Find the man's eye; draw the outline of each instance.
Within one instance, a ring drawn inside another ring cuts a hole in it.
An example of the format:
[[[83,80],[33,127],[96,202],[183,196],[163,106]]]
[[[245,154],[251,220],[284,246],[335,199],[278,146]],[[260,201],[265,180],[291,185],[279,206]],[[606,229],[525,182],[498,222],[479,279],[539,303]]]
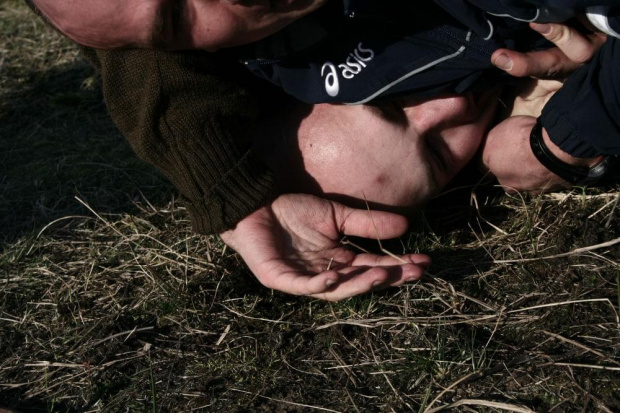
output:
[[[262,6],[266,6],[270,11],[277,6],[275,0],[224,0],[225,3],[232,5],[236,5],[246,7]]]
[[[431,156],[442,171],[446,171],[448,167],[444,158],[440,150],[432,143],[427,138],[426,146],[428,154]],[[430,136],[430,140],[434,139]]]
[[[379,110],[383,118],[389,121],[395,122],[400,124],[408,122],[404,112],[402,108],[397,101],[385,101],[374,104]]]

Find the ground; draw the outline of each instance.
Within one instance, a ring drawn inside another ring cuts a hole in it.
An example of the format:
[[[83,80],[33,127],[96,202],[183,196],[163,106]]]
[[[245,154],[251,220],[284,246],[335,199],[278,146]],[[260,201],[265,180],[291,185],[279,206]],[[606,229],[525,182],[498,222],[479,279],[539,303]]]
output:
[[[387,246],[391,251],[413,250],[429,253],[435,262],[422,282],[335,303],[284,295],[261,287],[239,260],[218,238],[193,235],[184,208],[175,201],[174,190],[156,171],[138,161],[105,112],[96,74],[79,56],[78,50],[32,17],[17,1],[0,3],[0,227],[0,407],[29,411],[81,412],[86,411],[366,412],[503,411],[620,411],[620,332],[619,327],[620,225],[619,188],[591,189],[544,196],[506,195],[488,186],[464,186],[437,200],[408,236]]]

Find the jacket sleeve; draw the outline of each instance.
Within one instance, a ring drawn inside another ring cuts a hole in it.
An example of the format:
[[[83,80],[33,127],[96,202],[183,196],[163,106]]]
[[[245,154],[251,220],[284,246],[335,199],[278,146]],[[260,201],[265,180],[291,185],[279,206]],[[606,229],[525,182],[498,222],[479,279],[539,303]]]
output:
[[[590,63],[580,68],[570,76],[559,91],[551,98],[542,111],[541,121],[553,142],[566,152],[575,157],[589,158],[601,155],[620,155],[620,70],[620,39],[609,38]]]
[[[235,226],[239,221],[273,197],[274,176],[254,155],[244,135],[258,115],[258,105],[252,94],[238,77],[249,76],[243,69],[219,55],[196,51],[175,53],[149,50],[116,50],[85,53],[101,71],[104,95],[110,114],[139,157],[157,167],[171,180],[184,200],[190,214],[194,230],[204,234],[219,233]]]
[[[586,15],[589,20],[597,29],[606,34],[620,39],[620,7],[616,6],[615,7],[607,6],[592,6],[587,8]]]

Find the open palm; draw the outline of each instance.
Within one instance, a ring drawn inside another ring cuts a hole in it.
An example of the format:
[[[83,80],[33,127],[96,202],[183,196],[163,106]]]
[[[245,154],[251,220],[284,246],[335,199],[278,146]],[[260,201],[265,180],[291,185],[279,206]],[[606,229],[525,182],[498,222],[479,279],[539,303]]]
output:
[[[407,254],[399,256],[357,253],[346,248],[339,243],[343,235],[381,239],[398,237],[406,231],[408,223],[406,217],[386,212],[353,209],[338,203],[303,194],[287,194],[279,197],[269,205],[257,210],[239,223],[235,229],[222,234],[223,240],[238,252],[261,283],[266,287],[297,295],[307,295],[328,300],[339,300],[380,288],[399,285],[405,282],[419,279],[430,262],[428,256],[417,254]]]

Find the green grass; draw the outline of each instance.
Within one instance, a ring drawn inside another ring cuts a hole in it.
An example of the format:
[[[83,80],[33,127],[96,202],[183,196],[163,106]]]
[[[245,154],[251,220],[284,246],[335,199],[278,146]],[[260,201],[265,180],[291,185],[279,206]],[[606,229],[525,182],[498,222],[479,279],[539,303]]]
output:
[[[0,253],[0,406],[27,411],[256,411],[421,412],[457,404],[451,411],[506,411],[508,407],[542,411],[620,411],[620,340],[618,298],[620,250],[617,244],[550,259],[529,259],[549,257],[620,238],[619,212],[613,205],[618,190],[591,190],[537,197],[504,196],[489,188],[465,189],[439,199],[403,243],[407,249],[429,252],[435,260],[428,277],[416,284],[331,304],[265,290],[217,238],[192,235],[185,211],[173,199],[173,189],[153,170],[138,161],[105,113],[96,75],[79,56],[75,48],[31,18],[23,6],[11,0],[0,5],[0,210],[3,249]],[[474,193],[478,207],[468,203]]]

